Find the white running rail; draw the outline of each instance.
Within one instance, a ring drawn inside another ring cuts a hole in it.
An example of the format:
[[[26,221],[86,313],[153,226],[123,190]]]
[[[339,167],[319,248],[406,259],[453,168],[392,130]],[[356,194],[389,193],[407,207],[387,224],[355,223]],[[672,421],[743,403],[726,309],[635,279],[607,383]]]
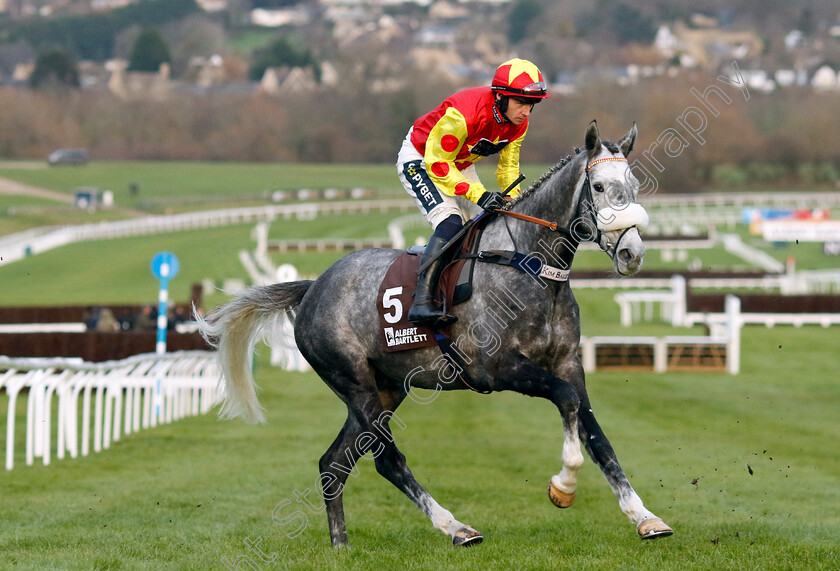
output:
[[[11,358],[0,355],[0,393],[4,392],[8,400],[6,424],[6,470],[13,470],[15,455],[15,429],[18,397],[27,397],[25,455],[27,465],[33,465],[36,457],[42,457],[44,466],[50,464],[52,449],[53,425],[55,421],[55,454],[58,459],[89,455],[91,442],[91,420],[93,424],[93,451],[98,452],[127,434],[189,416],[207,413],[218,400],[217,387],[220,376],[215,353],[204,351],[184,351],[162,355],[150,354],[138,355],[123,360],[96,363],[64,358]],[[53,411],[53,395],[59,399]]]
[[[314,220],[320,215],[351,215],[361,213],[398,211],[405,212],[415,209],[412,200],[407,197],[398,199],[363,200],[235,208],[168,215],[150,216],[134,219],[80,225],[30,230],[0,238],[0,266],[62,246],[75,242],[146,235],[254,222],[287,219]]]

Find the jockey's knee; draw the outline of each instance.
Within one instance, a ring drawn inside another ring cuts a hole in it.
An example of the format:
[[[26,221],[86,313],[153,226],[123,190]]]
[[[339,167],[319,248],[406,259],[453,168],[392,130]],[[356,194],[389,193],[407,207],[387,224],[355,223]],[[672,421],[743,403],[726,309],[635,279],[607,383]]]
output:
[[[442,238],[447,241],[454,237],[459,232],[463,225],[460,215],[456,214],[451,214],[435,227],[434,234]]]
[[[461,212],[458,207],[453,198],[447,197],[450,200],[435,207],[425,214],[428,222],[436,229],[441,225],[453,221],[459,225],[463,223],[461,216]]]

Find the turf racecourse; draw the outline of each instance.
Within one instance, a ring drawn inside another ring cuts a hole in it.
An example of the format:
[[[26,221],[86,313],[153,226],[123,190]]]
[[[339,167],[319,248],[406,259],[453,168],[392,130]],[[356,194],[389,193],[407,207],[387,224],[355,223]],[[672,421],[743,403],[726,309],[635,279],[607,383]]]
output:
[[[407,499],[377,474],[370,460],[361,460],[359,477],[351,477],[344,496],[351,550],[330,548],[325,516],[295,502],[295,493],[314,489],[318,459],[341,427],[344,407],[314,374],[288,373],[267,366],[261,356],[255,369],[268,415],[267,425],[251,426],[209,415],[138,433],[92,457],[54,462],[52,466],[21,467],[0,476],[0,568],[45,569],[224,569],[223,557],[232,563],[248,552],[244,541],[261,539],[259,547],[275,560],[259,563],[261,569],[550,569],[837,569],[840,565],[837,543],[840,464],[837,453],[836,339],[821,328],[745,329],[743,373],[737,377],[701,374],[601,373],[588,377],[595,410],[635,487],[650,508],[676,529],[675,536],[647,543],[639,540],[598,470],[587,458],[574,507],[560,511],[546,497],[547,479],[559,469],[561,418],[549,403],[512,394],[484,396],[463,392],[444,394],[428,405],[408,401],[397,413],[407,427],[394,433],[418,480],[458,518],[484,532],[486,541],[473,549],[455,549]],[[276,506],[281,519],[299,509],[308,515],[306,525],[276,526],[271,515]]]
[[[574,507],[561,511],[551,505],[545,492],[549,477],[560,469],[561,418],[549,403],[512,394],[483,396],[464,392],[442,395],[427,406],[408,401],[397,411],[406,428],[394,433],[416,476],[445,508],[486,535],[483,545],[457,551],[408,500],[376,473],[371,460],[361,461],[359,477],[351,478],[344,497],[351,550],[332,550],[324,517],[297,503],[295,494],[314,489],[318,459],[339,431],[346,412],[340,402],[314,374],[284,373],[258,358],[256,372],[269,423],[255,427],[209,415],[134,434],[91,457],[56,461],[50,466],[24,466],[20,428],[15,471],[0,473],[0,569],[224,569],[247,553],[246,538],[275,559],[258,564],[263,569],[838,569],[839,487],[837,328],[748,327],[743,330],[742,373],[735,377],[719,374],[596,373],[587,377],[595,411],[632,482],[649,507],[677,530],[675,536],[649,543],[639,540],[598,470],[587,458]],[[252,247],[251,224],[190,232],[75,244],[4,266],[0,273],[3,295],[17,304],[135,302],[156,298],[156,285],[147,265],[155,252],[168,248],[179,256],[182,271],[171,287],[172,299],[185,300],[192,282],[245,276],[236,252]],[[119,203],[132,207],[126,181],[140,181],[141,200],[169,197],[171,187],[218,194],[238,180],[248,180],[247,193],[311,182],[318,169],[277,169],[260,179],[250,165],[234,170],[155,165],[136,171],[108,163],[98,170],[24,171],[28,182],[64,191],[85,183],[116,190]],[[614,292],[577,290],[585,334],[686,334],[646,323],[620,330]],[[320,219],[308,224],[289,221],[272,225],[272,238],[384,235],[383,216],[365,217]],[[303,272],[315,272],[332,261],[324,254],[289,257]],[[298,536],[271,520],[275,508],[281,521],[299,509],[308,517]],[[582,251],[574,268],[608,266],[602,254]],[[705,265],[730,264],[722,254],[702,253]],[[332,172],[337,185],[344,176],[361,185],[359,173]],[[34,221],[10,216],[0,221],[23,227]],[[386,167],[381,185],[393,185],[393,166]],[[0,394],[0,426],[5,427],[6,399]],[[96,220],[66,219],[66,211],[50,214],[65,223]],[[17,205],[20,198],[5,198],[0,208]],[[224,297],[217,293],[204,301],[211,307]],[[229,181],[212,184],[198,175]]]

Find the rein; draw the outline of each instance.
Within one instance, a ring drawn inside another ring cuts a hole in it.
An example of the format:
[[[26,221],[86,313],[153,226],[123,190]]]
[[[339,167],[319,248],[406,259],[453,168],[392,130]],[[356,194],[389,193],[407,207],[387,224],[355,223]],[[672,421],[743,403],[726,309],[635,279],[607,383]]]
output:
[[[539,225],[546,227],[553,231],[558,231],[558,225],[556,222],[552,222],[539,218],[515,212],[504,210],[496,210],[496,213]]]

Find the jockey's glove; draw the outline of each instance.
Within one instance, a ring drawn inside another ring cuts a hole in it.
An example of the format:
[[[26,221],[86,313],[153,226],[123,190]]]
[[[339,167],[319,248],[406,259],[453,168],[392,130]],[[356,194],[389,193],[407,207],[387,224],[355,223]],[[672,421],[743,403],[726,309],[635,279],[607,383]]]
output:
[[[503,209],[506,205],[506,201],[501,192],[485,191],[479,198],[477,201],[478,206],[484,210],[489,212],[498,209]]]

